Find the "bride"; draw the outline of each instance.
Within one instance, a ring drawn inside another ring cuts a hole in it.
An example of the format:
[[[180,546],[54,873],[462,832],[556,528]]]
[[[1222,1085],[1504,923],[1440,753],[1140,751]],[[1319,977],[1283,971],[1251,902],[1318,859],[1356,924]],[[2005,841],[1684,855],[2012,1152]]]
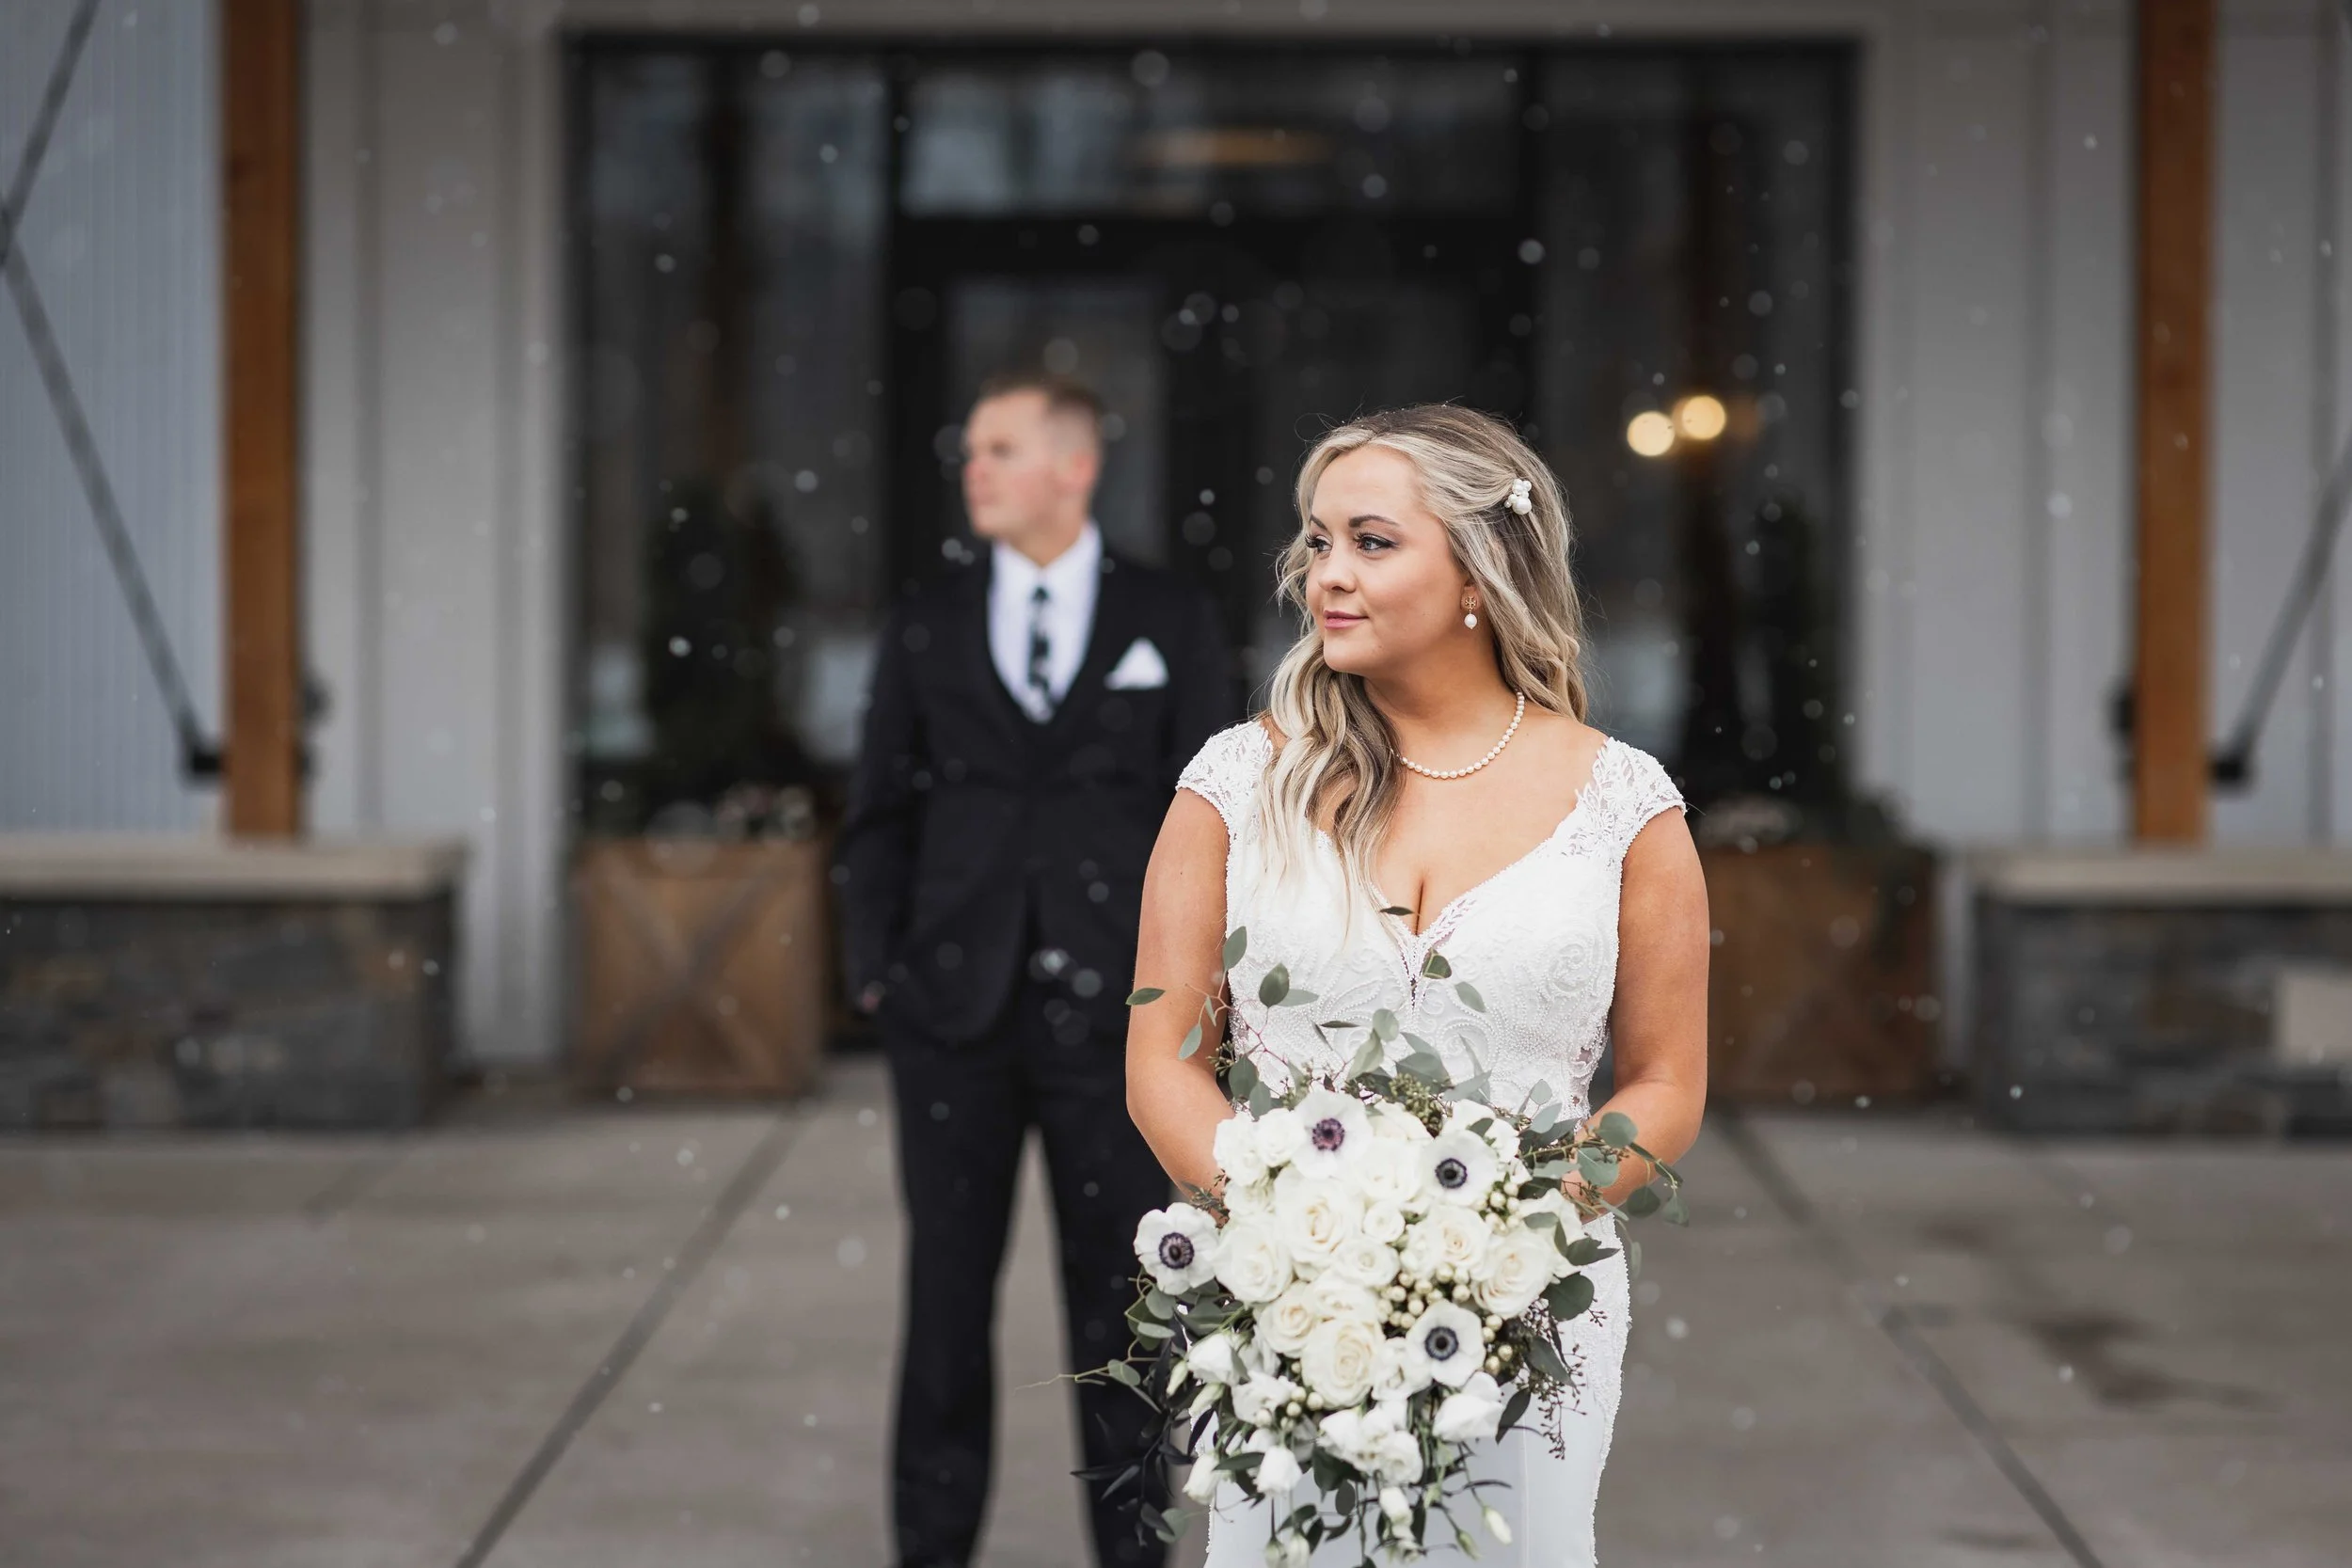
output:
[[[1207,1051],[1184,1058],[1180,1046],[1204,994],[1220,988],[1223,934],[1247,926],[1247,954],[1231,977],[1239,1000],[1276,964],[1321,1001],[1253,1020],[1248,1047],[1262,1071],[1344,1069],[1346,1046],[1326,1046],[1310,1018],[1362,1018],[1383,1006],[1437,1045],[1457,1080],[1486,1065],[1497,1102],[1553,1097],[1581,1117],[1604,1044],[1614,1044],[1613,1108],[1637,1123],[1644,1145],[1673,1161],[1696,1138],[1704,1098],[1708,926],[1704,883],[1676,789],[1654,759],[1588,726],[1566,506],[1554,477],[1507,425],[1456,406],[1420,406],[1375,415],[1329,432],[1308,455],[1296,489],[1302,529],[1282,560],[1282,588],[1311,622],[1276,673],[1268,713],[1214,736],[1184,772],[1152,855],[1144,891],[1136,980],[1168,993],[1134,1013],[1127,1053],[1130,1112],[1164,1165],[1179,1183],[1214,1185],[1214,1129],[1232,1113]],[[1482,1544],[1482,1564],[1591,1564],[1595,1501],[1617,1405],[1629,1306],[1622,1255],[1595,1265],[1596,1304],[1563,1334],[1579,1389],[1554,1433],[1517,1428],[1475,1462],[1510,1528],[1512,1545]],[[1266,1560],[1267,1510],[1228,1485],[1211,1515],[1210,1568],[1251,1568]],[[1441,948],[1454,976],[1474,980],[1487,1011],[1470,1011],[1452,986],[1422,983],[1424,958]],[[1650,1179],[1630,1158],[1613,1200]],[[1356,1563],[1353,1545],[1331,1544],[1312,1560]],[[1425,1563],[1465,1560],[1434,1542]]]

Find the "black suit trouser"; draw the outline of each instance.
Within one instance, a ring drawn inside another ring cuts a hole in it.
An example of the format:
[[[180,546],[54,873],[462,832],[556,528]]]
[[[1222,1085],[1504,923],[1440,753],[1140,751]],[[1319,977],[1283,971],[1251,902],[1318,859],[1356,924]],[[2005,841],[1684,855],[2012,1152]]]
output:
[[[1131,1337],[1123,1315],[1135,1297],[1134,1233],[1142,1213],[1169,1200],[1170,1184],[1126,1113],[1122,1042],[1099,1031],[1067,1002],[1062,986],[1024,979],[994,1029],[973,1041],[946,1046],[901,1028],[886,1031],[895,1098],[902,1200],[909,1218],[905,1303],[894,1445],[894,1519],[903,1568],[962,1568],[974,1556],[990,1490],[995,1393],[993,1331],[999,1278],[1027,1129],[1041,1132],[1056,1217],[1070,1370],[1088,1370],[1127,1352]],[[1075,1392],[1085,1466],[1129,1462],[1153,1439],[1151,1411],[1128,1389],[1089,1382]],[[1097,1558],[1107,1568],[1159,1568],[1166,1550],[1138,1528],[1136,1487],[1106,1499],[1100,1483],[1088,1483],[1087,1501]],[[1164,1505],[1156,1475],[1146,1496]]]

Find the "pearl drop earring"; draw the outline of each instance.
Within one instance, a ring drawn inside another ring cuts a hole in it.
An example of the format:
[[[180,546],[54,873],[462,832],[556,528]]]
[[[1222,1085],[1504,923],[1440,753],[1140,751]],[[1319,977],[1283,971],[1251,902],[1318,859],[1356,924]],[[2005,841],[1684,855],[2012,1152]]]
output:
[[[1475,628],[1478,625],[1478,618],[1474,612],[1466,611],[1463,618],[1463,624],[1466,628]]]

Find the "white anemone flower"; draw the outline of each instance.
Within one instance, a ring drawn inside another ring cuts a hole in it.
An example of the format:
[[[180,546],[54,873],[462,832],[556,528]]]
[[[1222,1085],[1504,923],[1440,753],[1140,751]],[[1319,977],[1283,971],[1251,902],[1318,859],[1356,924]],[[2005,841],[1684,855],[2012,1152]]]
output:
[[[1499,1174],[1500,1164],[1491,1145],[1464,1127],[1451,1127],[1419,1149],[1424,1190],[1437,1201],[1473,1207],[1484,1204]]]
[[[1412,1371],[1416,1376],[1424,1370],[1431,1381],[1458,1389],[1481,1370],[1486,1354],[1480,1317],[1464,1307],[1447,1302],[1429,1307],[1406,1332],[1405,1340]]]
[[[1335,1176],[1343,1164],[1351,1164],[1374,1138],[1365,1106],[1354,1097],[1318,1086],[1303,1096],[1295,1113],[1305,1133],[1305,1148],[1294,1155],[1294,1166],[1311,1176]]]
[[[1162,1291],[1172,1294],[1195,1289],[1216,1275],[1218,1248],[1217,1226],[1213,1216],[1189,1204],[1180,1202],[1147,1213],[1138,1226],[1134,1243],[1136,1255]]]

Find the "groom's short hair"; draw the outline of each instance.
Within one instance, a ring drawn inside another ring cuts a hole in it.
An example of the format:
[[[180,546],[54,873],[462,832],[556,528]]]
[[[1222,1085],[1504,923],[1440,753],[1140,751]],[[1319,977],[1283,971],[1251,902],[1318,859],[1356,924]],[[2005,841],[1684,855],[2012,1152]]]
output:
[[[1101,396],[1089,386],[1073,376],[1040,369],[1018,369],[996,372],[983,381],[974,405],[1006,396],[1034,391],[1044,399],[1047,417],[1066,420],[1082,426],[1089,441],[1099,449],[1105,408]]]

